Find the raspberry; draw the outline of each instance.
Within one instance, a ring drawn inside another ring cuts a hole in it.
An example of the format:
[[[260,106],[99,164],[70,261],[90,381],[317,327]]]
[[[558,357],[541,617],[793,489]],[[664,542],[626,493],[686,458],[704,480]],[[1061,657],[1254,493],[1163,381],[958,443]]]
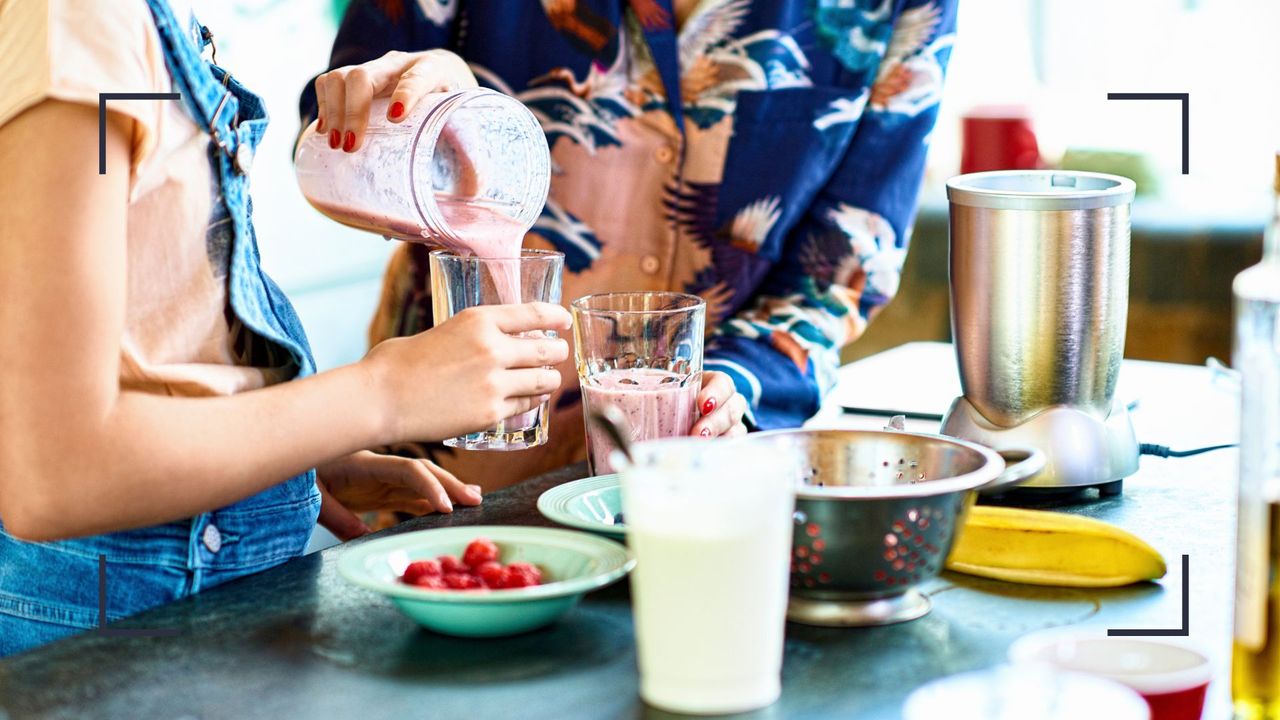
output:
[[[542,578],[540,570],[532,564],[523,562],[515,562],[507,566],[504,571],[502,588],[516,588],[536,586],[541,584]]]
[[[443,574],[466,574],[470,572],[469,568],[455,556],[449,555],[443,555],[439,557],[439,562],[442,568]]]
[[[414,585],[425,589],[438,590],[445,590],[449,588],[442,576],[420,576],[415,580]]]
[[[474,573],[488,588],[501,588],[503,577],[503,566],[499,563],[495,561],[490,561],[482,564],[474,569]]]
[[[463,562],[471,568],[477,568],[484,563],[496,561],[499,555],[498,547],[489,539],[481,537],[472,541],[466,548],[463,555]]]
[[[428,560],[414,561],[408,565],[402,577],[403,582],[407,584],[417,584],[417,580],[423,577],[436,577],[442,574],[441,564],[436,560]]]
[[[449,589],[462,590],[468,590],[481,589],[484,587],[479,578],[470,575],[459,573],[448,573],[443,576],[443,582]]]

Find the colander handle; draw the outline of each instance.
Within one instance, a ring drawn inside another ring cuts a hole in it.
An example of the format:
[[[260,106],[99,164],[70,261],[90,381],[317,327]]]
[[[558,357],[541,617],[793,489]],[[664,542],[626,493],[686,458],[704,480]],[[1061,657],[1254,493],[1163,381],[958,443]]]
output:
[[[1013,487],[1031,478],[1043,470],[1046,464],[1046,455],[1042,450],[1027,446],[1013,446],[994,450],[1007,462],[1003,473],[977,489],[984,494],[1000,492]]]

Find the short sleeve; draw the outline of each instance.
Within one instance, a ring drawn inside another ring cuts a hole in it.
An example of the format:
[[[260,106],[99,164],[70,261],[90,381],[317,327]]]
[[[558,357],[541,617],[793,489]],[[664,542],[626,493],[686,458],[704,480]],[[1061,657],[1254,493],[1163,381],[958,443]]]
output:
[[[172,92],[171,83],[149,8],[143,0],[0,0],[0,115],[0,127],[30,108],[48,99],[98,106],[100,93],[121,92]],[[135,121],[132,142],[133,177],[137,177],[138,169],[154,151],[164,109],[162,101],[130,101],[109,103],[108,110],[126,115]]]

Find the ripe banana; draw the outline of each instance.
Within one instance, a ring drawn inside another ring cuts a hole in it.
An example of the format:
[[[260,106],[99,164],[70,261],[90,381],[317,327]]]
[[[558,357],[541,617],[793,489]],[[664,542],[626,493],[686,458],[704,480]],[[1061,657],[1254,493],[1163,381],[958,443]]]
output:
[[[1163,577],[1167,571],[1164,559],[1156,550],[1135,535],[1103,521],[1065,513],[977,505],[972,507],[946,564],[953,571],[1017,583],[1040,585],[1086,587],[1113,587]]]

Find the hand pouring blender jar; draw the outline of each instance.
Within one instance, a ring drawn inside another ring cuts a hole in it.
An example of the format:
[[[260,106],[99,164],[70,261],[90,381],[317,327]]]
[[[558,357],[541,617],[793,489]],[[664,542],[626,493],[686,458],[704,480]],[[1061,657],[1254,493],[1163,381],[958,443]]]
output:
[[[312,124],[305,132],[296,152],[296,174],[301,191],[316,209],[339,223],[392,238],[443,246],[432,255],[433,308],[438,323],[466,307],[482,304],[510,304],[536,300],[558,302],[563,257],[557,253],[521,254],[522,239],[544,207],[549,188],[550,158],[545,136],[533,114],[516,99],[491,90],[479,88],[429,95],[399,124],[386,120],[388,99],[375,100],[363,147],[350,153],[332,149]],[[445,444],[470,450],[521,450],[544,444],[549,436],[545,404],[533,411],[503,421],[494,428],[447,440]]]
[[[540,214],[549,190],[550,162],[546,139],[534,115],[516,99],[488,89],[470,89],[429,95],[399,124],[386,120],[388,98],[374,101],[364,146],[352,153],[331,149],[326,136],[316,133],[314,123],[304,133],[295,155],[296,178],[305,197],[317,210],[339,223],[392,238],[439,245],[464,255],[517,258],[522,237]]]

